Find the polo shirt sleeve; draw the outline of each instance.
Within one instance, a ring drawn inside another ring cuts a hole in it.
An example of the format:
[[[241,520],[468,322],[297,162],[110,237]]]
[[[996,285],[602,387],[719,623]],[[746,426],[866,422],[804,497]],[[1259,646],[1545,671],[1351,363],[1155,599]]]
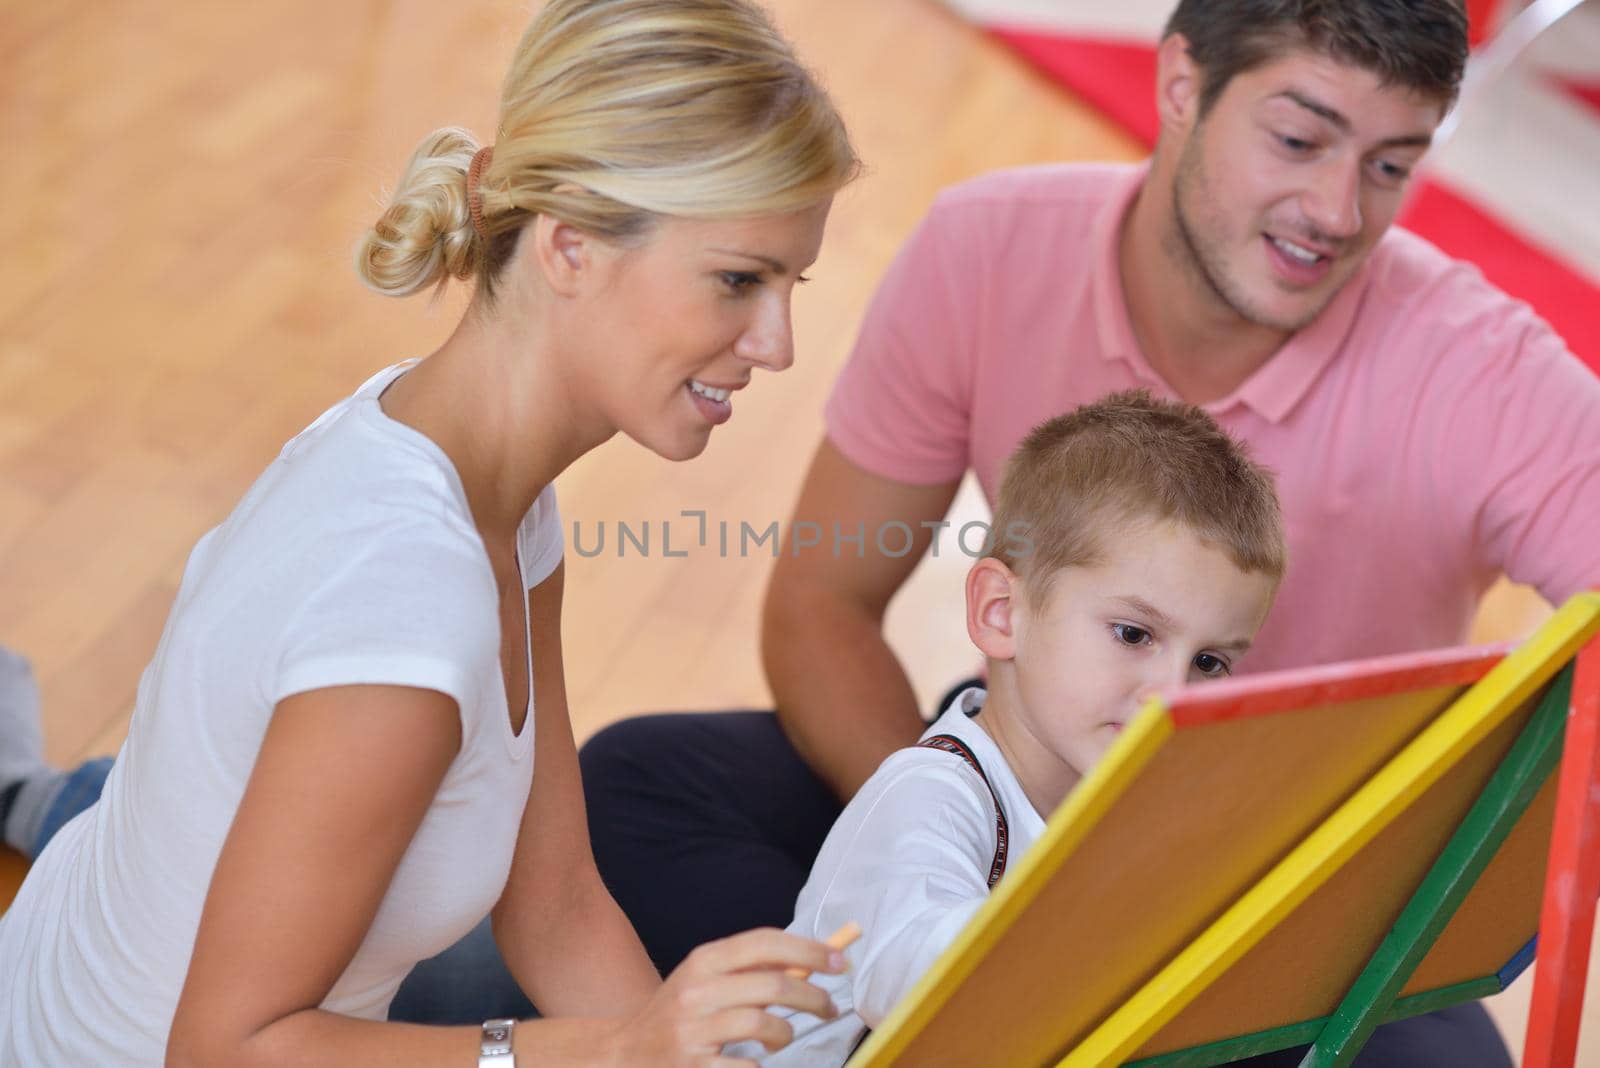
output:
[[[863,936],[851,953],[851,994],[857,1012],[870,1027],[879,1026],[894,1006],[926,972],[988,897],[987,879],[996,846],[994,803],[978,776],[952,758],[936,763],[923,757],[885,765],[841,816],[834,847],[839,858],[815,909],[814,931],[800,933],[819,939],[851,920],[861,925]]]
[[[986,246],[971,205],[950,205],[943,197],[898,253],[874,295],[851,355],[836,381],[823,414],[829,439],[849,460],[874,474],[907,484],[934,485],[959,479],[969,464],[971,386],[976,364],[975,325]]]
[[[1504,571],[1513,581],[1535,586],[1546,599],[1557,605],[1575,592],[1600,586],[1600,379],[1574,356],[1550,327],[1519,303],[1513,314],[1488,317],[1464,344],[1482,348],[1484,359],[1460,363],[1452,403],[1434,407],[1448,413],[1439,463],[1455,488],[1449,498],[1460,511],[1458,521],[1472,530],[1481,563],[1488,569]]]

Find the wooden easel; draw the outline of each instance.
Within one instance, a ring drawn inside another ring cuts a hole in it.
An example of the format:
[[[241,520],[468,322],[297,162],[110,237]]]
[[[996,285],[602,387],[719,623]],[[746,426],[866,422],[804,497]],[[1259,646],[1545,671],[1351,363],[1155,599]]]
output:
[[[850,1062],[854,1068],[983,1064],[1195,1068],[1309,1043],[1305,1066],[1349,1065],[1377,1024],[1498,992],[1530,963],[1535,929],[1542,931],[1525,1066],[1559,1068],[1572,1065],[1600,871],[1600,676],[1600,593],[1575,596],[1534,636],[1515,650],[1469,649],[1391,658],[1198,687],[1148,705],[1103,762],[1053,816],[1044,835],[936,965]]]

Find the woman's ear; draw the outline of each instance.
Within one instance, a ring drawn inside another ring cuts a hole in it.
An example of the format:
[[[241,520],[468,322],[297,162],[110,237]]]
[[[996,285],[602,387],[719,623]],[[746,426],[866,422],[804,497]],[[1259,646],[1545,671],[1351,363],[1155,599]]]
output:
[[[1000,559],[984,558],[973,563],[966,580],[966,620],[969,637],[982,653],[990,659],[1005,661],[1015,658],[1017,643],[1016,626],[1020,609],[1021,580]]]
[[[1174,33],[1163,38],[1157,54],[1156,102],[1162,133],[1170,132],[1181,137],[1186,136],[1198,118],[1201,73],[1190,54],[1187,40],[1182,34]]]
[[[526,251],[552,290],[562,296],[575,296],[596,268],[595,238],[576,227],[546,214],[540,214],[530,223]]]

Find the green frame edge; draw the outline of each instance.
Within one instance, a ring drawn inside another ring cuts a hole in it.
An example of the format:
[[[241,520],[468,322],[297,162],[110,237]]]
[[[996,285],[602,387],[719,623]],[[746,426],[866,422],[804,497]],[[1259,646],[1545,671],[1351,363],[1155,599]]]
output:
[[[1332,1017],[1332,1015],[1130,1062],[1124,1068],[1209,1068],[1257,1055],[1314,1043]],[[1384,1023],[1426,1013],[1500,993],[1503,989],[1498,976],[1488,976],[1397,1000],[1383,1018]]]

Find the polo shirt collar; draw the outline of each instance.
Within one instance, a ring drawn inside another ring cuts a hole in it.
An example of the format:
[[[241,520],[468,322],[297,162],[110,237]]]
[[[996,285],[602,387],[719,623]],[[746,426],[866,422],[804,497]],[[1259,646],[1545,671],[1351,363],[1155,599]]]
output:
[[[1282,422],[1308,392],[1315,381],[1339,354],[1353,327],[1367,290],[1370,262],[1362,265],[1313,323],[1293,335],[1271,358],[1228,396],[1203,406],[1214,415],[1241,403],[1272,423]],[[1122,184],[1101,206],[1091,232],[1093,308],[1101,358],[1128,362],[1138,378],[1156,385],[1169,397],[1177,394],[1151,367],[1136,342],[1120,280],[1119,241],[1122,224],[1149,172],[1149,162],[1129,169]]]

